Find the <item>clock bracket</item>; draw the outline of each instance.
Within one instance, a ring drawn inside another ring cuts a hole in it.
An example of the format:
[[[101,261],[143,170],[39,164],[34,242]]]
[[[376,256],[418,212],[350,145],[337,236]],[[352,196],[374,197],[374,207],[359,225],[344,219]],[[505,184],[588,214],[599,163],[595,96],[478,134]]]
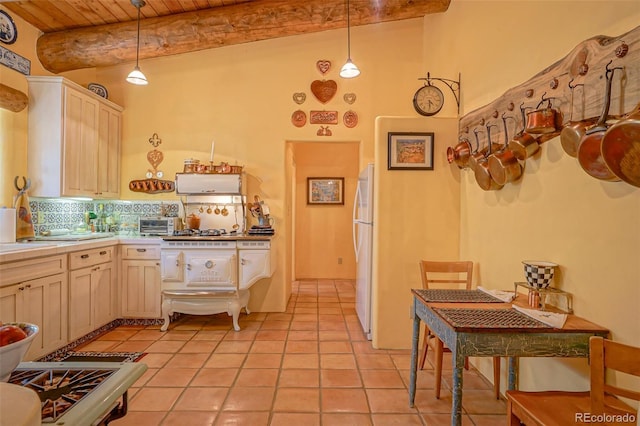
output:
[[[426,85],[429,86],[433,85],[431,81],[437,81],[441,82],[447,86],[452,92],[456,101],[458,115],[460,111],[460,104],[461,82],[461,77],[459,72],[458,81],[443,78],[431,77],[429,71],[426,78],[420,78],[418,79],[426,81]]]

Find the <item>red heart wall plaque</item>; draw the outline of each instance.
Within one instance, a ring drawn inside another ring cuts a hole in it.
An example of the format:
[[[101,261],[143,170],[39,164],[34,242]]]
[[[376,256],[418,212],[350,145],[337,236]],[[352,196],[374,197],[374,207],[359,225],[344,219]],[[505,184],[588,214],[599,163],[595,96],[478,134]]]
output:
[[[314,80],[311,84],[311,91],[318,100],[323,104],[328,102],[333,98],[337,91],[337,83],[333,80]]]

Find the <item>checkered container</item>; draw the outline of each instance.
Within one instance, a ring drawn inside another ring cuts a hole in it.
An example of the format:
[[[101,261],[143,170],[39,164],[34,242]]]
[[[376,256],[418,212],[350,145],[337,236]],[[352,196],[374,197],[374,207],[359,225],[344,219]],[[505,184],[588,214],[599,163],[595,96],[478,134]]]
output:
[[[540,289],[548,287],[554,275],[555,268],[559,265],[554,263],[545,261],[530,261],[526,260],[521,262],[524,264],[524,271],[525,277],[530,286]]]

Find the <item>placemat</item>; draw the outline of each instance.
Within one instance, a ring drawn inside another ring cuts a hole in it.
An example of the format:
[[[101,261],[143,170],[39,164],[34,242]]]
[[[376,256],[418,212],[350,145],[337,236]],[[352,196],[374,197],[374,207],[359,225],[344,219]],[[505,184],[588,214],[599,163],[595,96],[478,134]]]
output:
[[[463,328],[493,328],[497,329],[506,328],[531,328],[535,329],[540,328],[550,329],[551,327],[541,322],[527,316],[513,309],[462,309],[440,308],[434,308],[434,310],[454,327]]]
[[[449,302],[453,303],[457,302],[468,303],[503,303],[503,301],[484,292],[479,290],[451,289],[417,289],[416,291],[426,302]]]

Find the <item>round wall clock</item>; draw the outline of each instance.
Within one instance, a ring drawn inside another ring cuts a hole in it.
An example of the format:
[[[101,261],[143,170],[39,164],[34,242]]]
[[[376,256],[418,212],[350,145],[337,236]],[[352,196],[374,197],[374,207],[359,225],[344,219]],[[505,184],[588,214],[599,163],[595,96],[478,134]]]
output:
[[[423,116],[431,116],[437,114],[442,108],[444,104],[444,96],[442,91],[438,87],[431,85],[425,85],[416,91],[413,100],[413,104],[416,111]]]
[[[17,30],[14,22],[10,15],[4,11],[0,9],[0,41],[6,44],[11,44],[15,42],[17,38]]]

